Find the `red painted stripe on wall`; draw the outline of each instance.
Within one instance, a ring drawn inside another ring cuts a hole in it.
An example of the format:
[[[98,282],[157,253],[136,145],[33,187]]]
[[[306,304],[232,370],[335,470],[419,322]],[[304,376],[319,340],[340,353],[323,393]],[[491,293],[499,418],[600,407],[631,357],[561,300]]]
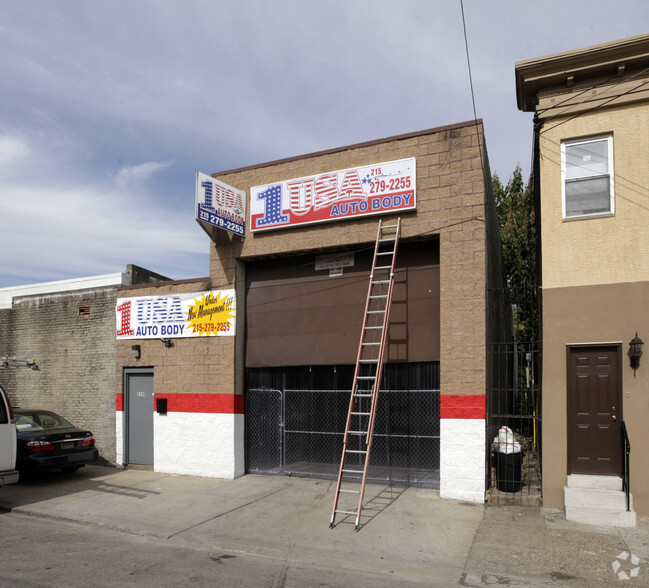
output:
[[[440,395],[440,417],[448,419],[484,419],[486,414],[486,397],[483,393],[479,395]]]
[[[244,399],[243,395],[220,394],[154,394],[155,398],[167,398],[167,408],[169,412],[215,413],[236,414],[244,414]]]
[[[154,394],[154,398],[167,398],[167,412],[173,412],[207,413],[218,414],[244,414],[244,399],[243,395],[220,394],[187,394],[174,393],[170,394]],[[124,411],[124,393],[118,393],[116,400],[116,411]]]

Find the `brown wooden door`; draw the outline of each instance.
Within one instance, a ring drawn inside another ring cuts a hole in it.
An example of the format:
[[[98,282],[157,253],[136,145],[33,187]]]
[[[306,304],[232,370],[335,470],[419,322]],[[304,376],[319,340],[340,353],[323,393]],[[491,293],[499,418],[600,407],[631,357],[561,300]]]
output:
[[[604,346],[568,347],[567,375],[568,411],[568,474],[620,475],[620,454],[621,450],[620,425],[622,419],[620,363],[620,347],[616,345],[602,345]]]

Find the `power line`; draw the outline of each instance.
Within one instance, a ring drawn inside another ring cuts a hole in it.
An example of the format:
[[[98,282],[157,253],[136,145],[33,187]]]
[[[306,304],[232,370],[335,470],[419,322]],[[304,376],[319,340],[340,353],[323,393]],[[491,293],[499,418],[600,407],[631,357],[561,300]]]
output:
[[[628,82],[649,71],[649,67],[644,69],[622,79],[616,74],[600,82],[586,88],[574,95],[570,95],[558,103],[544,109],[537,110],[538,113],[546,113],[561,107],[568,102],[572,101],[589,92],[602,86],[609,85],[613,87],[622,83]],[[565,115],[566,114],[561,114],[551,117],[544,117],[546,121],[552,120]],[[576,107],[582,103],[577,102],[567,106],[566,108]],[[616,79],[615,83],[611,84]]]
[[[584,115],[589,114],[626,95],[637,91],[644,86],[649,85],[649,79],[632,88],[618,95],[616,95],[598,104],[591,108],[566,119],[550,127],[544,127],[540,134],[544,134],[562,125],[572,121]],[[558,118],[562,115],[558,115],[552,118]]]

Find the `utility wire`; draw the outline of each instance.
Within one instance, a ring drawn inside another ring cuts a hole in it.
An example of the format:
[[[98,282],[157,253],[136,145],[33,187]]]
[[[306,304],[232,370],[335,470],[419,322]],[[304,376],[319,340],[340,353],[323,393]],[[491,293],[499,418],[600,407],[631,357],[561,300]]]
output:
[[[538,113],[546,113],[561,107],[568,102],[572,101],[591,91],[606,85],[610,85],[613,87],[622,83],[628,82],[649,71],[648,67],[629,76],[622,78],[616,74],[600,82],[586,88],[574,95],[570,95],[559,102],[547,108],[537,110]],[[547,121],[552,120],[557,117],[564,116],[564,114],[560,114],[553,117],[543,117]],[[565,108],[575,107],[582,103],[578,102],[569,105]],[[616,79],[615,83],[611,84]]]
[[[586,110],[555,124],[555,125],[548,127],[544,127],[540,134],[544,134],[562,125],[572,121],[584,115],[589,114],[626,95],[637,91],[648,84],[649,84],[649,80],[647,80],[621,94],[613,96],[607,100],[594,106],[590,109]],[[562,115],[557,115],[557,118]]]

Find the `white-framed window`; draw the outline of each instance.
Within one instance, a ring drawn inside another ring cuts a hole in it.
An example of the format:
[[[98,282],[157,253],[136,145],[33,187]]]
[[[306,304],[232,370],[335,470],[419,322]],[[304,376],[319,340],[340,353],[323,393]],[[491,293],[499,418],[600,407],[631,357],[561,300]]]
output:
[[[563,219],[567,219],[583,217],[609,215],[614,214],[613,135],[606,135],[575,140],[562,141],[561,148],[562,196]]]

